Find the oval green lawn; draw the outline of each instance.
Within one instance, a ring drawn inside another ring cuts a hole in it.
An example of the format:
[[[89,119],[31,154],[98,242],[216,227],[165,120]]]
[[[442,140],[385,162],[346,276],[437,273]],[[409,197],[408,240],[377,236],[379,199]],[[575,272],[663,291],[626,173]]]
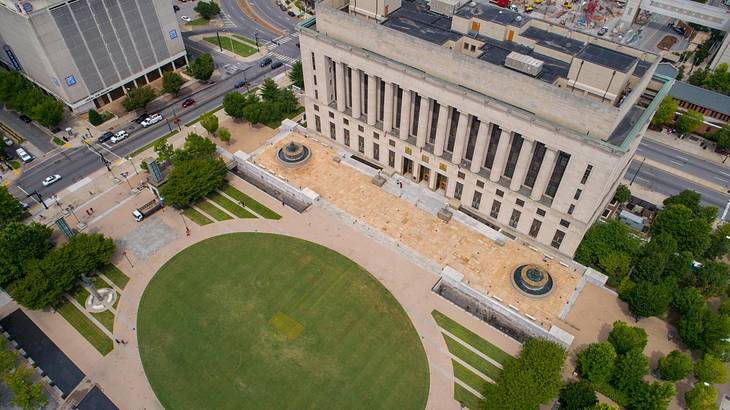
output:
[[[428,395],[429,377],[427,360],[419,337],[403,309],[391,294],[365,270],[339,253],[310,242],[280,235],[249,233],[236,233],[210,238],[182,251],[161,268],[145,290],[138,312],[138,333],[140,353],[146,374],[161,404],[169,409],[293,409],[316,408],[339,409],[424,409]]]

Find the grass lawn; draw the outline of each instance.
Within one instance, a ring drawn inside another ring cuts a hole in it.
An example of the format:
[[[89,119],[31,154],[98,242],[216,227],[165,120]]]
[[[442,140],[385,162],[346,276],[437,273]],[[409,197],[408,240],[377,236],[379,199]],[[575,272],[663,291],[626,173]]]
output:
[[[489,362],[450,337],[444,335],[445,340],[449,350],[453,355],[459,358],[477,370],[494,380],[499,376],[501,370]]]
[[[60,146],[64,145],[66,143],[62,139],[57,137],[53,137],[53,143]]]
[[[100,273],[104,274],[107,278],[111,280],[115,285],[121,289],[124,289],[126,285],[129,281],[129,277],[126,275],[113,264],[109,264],[104,268],[100,270]]]
[[[452,364],[455,377],[474,389],[479,392],[483,392],[484,388],[489,382],[484,379],[470,370],[464,366],[457,362],[452,360]]]
[[[235,215],[240,218],[256,218],[256,216],[232,201],[218,192],[213,192],[215,193],[209,195],[208,199],[216,203]]]
[[[113,348],[113,341],[105,334],[79,310],[69,302],[64,302],[57,310],[77,331],[103,355],[108,354]]]
[[[246,57],[256,53],[256,47],[240,41],[229,36],[220,36],[220,46],[218,41],[218,37],[213,36],[211,37],[204,37],[204,40],[216,46],[219,46],[226,50],[231,51],[243,57]]]
[[[142,362],[151,385],[163,407],[180,409],[223,408],[249,409],[270,408],[424,409],[428,395],[430,369],[419,337],[401,306],[379,282],[354,262],[331,250],[303,240],[272,234],[236,233],[211,238],[191,246],[169,260],[148,284],[140,303],[138,318],[138,337]]]
[[[212,223],[212,221],[201,213],[193,208],[187,208],[182,212],[185,216],[194,222],[199,225],[206,225]]]
[[[92,316],[106,327],[109,331],[113,331],[113,325],[115,316],[111,311],[107,310],[99,313],[92,313]]]
[[[88,297],[90,294],[83,286],[79,285],[78,285],[70,295],[82,306],[85,306],[86,301]]]
[[[211,20],[207,20],[201,17],[195,19],[190,22],[184,23],[187,25],[196,26],[203,25],[207,25],[210,21]]]
[[[245,206],[264,218],[269,219],[277,220],[281,218],[279,214],[268,208],[242,192],[230,185],[226,184],[222,190],[225,193],[236,200],[244,202]]]
[[[475,410],[485,408],[485,402],[461,386],[455,383],[454,388],[454,398],[457,402],[461,403],[466,407],[472,410]]]
[[[207,214],[219,221],[234,219],[231,216],[208,201],[204,199],[194,204],[199,208]]]
[[[512,357],[496,346],[482,338],[445,315],[438,311],[434,310],[431,314],[439,326],[456,336],[473,347],[501,364]]]
[[[255,47],[256,46],[256,42],[255,39],[252,39],[241,35],[235,34],[233,34],[233,37],[251,45]]]

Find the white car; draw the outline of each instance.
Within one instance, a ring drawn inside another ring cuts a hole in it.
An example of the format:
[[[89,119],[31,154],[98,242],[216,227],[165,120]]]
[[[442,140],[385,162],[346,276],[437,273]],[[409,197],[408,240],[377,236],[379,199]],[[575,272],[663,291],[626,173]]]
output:
[[[189,23],[193,21],[193,19],[191,17],[187,16],[183,16],[182,15],[181,20],[187,23]]]
[[[31,162],[34,158],[29,154],[22,148],[19,148],[15,150],[17,154],[22,161],[26,163]]]
[[[42,183],[44,186],[48,186],[56,182],[61,179],[61,176],[58,174],[54,174],[56,175],[52,175],[43,180]]]
[[[121,130],[114,134],[114,136],[110,140],[112,144],[115,144],[125,139],[129,136],[127,132],[125,130]]]
[[[154,114],[148,117],[140,123],[145,128],[155,124],[161,121],[162,121],[163,117],[158,113],[159,114]]]
[[[7,136],[3,136],[3,142],[4,142],[6,146],[11,146],[13,145],[13,141],[9,138]]]

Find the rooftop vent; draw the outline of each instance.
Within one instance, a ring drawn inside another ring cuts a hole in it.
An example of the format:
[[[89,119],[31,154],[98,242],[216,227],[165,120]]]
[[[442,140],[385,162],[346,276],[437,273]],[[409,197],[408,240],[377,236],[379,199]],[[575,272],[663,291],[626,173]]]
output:
[[[506,57],[505,66],[532,76],[537,76],[541,71],[544,63],[541,60],[519,53],[513,51]]]
[[[450,16],[454,15],[459,7],[463,4],[461,0],[431,0],[430,7],[431,11],[442,14]]]

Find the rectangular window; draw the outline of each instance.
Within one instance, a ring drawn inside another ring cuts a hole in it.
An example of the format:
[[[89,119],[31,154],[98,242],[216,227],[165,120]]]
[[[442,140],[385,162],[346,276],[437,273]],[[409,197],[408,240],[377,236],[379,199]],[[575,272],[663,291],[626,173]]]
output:
[[[464,49],[468,49],[469,48],[469,44],[468,43],[464,43],[463,47]]]
[[[538,174],[543,161],[546,150],[544,143],[536,142],[532,158],[525,178],[524,185],[530,188],[533,188]]]
[[[472,161],[477,138],[478,131],[480,126],[480,121],[477,117],[472,117],[472,119],[468,135],[466,151],[466,159]]]
[[[358,136],[358,150],[359,152],[364,154],[365,149],[364,146],[364,139],[362,136]]]
[[[542,222],[538,219],[534,219],[531,226],[529,231],[529,235],[534,238],[538,236],[541,226]]]
[[[373,144],[373,159],[377,161],[379,161],[379,145],[377,144]]]
[[[345,129],[344,132],[344,144],[349,147],[350,145],[350,133],[348,129]]]
[[[481,193],[477,191],[475,191],[473,195],[471,207],[475,209],[479,209],[480,204],[481,200]]]
[[[515,209],[512,213],[511,218],[510,216],[509,226],[513,228],[517,228],[521,214],[521,212]]]
[[[457,178],[462,179],[466,178],[465,177],[465,173],[460,171],[458,171],[457,174]]]
[[[379,139],[379,134],[377,132],[373,132],[373,138],[377,140]]]
[[[551,246],[557,249],[559,249],[561,245],[564,238],[565,234],[563,231],[557,230],[551,242]]]
[[[312,68],[313,71],[316,71],[316,67],[315,54],[312,52],[311,52]]]
[[[415,94],[412,112],[412,120],[411,124],[412,124],[410,132],[414,136],[418,134],[418,130],[420,113],[420,105],[425,102],[423,98],[418,94],[414,93]]]
[[[476,183],[477,187],[482,188],[483,188],[485,184],[484,183],[483,181],[478,180]]]
[[[546,190],[545,195],[551,198],[554,198],[560,184],[566,168],[570,159],[571,155],[560,151]]]
[[[344,125],[349,125],[349,120],[345,118],[343,118],[343,121]]]
[[[432,104],[431,117],[431,123],[428,141],[429,144],[434,144],[436,135],[438,121],[439,119],[440,108],[440,104],[434,100]]]
[[[390,141],[389,139],[389,146],[394,147],[396,146],[396,141],[391,139]]]
[[[574,200],[578,200],[580,197],[582,193],[582,191],[581,189],[577,189],[574,195]]]
[[[335,140],[336,138],[335,124],[330,122],[329,126],[330,134],[331,139]]]
[[[538,208],[536,212],[537,214],[537,215],[541,216],[545,216],[546,213],[545,210]]]
[[[395,166],[395,152],[390,150],[389,149],[388,156],[388,163],[389,167],[394,168]]]
[[[328,113],[329,117],[330,118],[334,119],[335,117],[334,113],[332,112],[330,112]]]
[[[315,114],[315,128],[318,133],[321,133],[321,124],[319,116],[316,116]]]
[[[593,166],[591,165],[587,165],[586,169],[583,175],[581,180],[581,184],[585,184],[591,173]]]
[[[497,189],[496,191],[496,195],[499,197],[503,197],[504,196],[504,192],[501,190]]]
[[[524,200],[522,200],[518,198],[515,202],[517,206],[521,206],[520,207],[524,206],[525,203]]]
[[[491,207],[490,216],[496,219],[498,218],[500,210],[501,204],[499,201],[494,200]]]
[[[318,100],[318,92],[315,88],[314,92],[315,90],[315,99]]]
[[[560,220],[560,225],[567,228],[570,226],[570,223],[567,221],[563,219]]]
[[[368,91],[368,87],[372,86],[370,81],[370,76],[363,73],[362,80],[362,90],[361,97],[362,99],[361,110],[363,114],[367,114],[368,110],[368,99],[369,95]]]
[[[488,146],[487,154],[485,159],[484,168],[491,169],[493,165],[496,153],[497,147],[501,137],[501,128],[495,124],[492,124],[490,140]]]
[[[313,77],[313,82],[316,87],[317,84],[317,78],[315,74]]]
[[[314,111],[317,111],[318,113],[319,109],[319,106],[316,104],[313,105]]]
[[[454,198],[460,200],[462,196],[463,188],[463,184],[459,183],[461,182],[456,182],[455,190],[454,194]]]
[[[452,107],[451,112],[451,121],[448,133],[448,138],[447,142],[446,151],[452,152],[454,147],[455,142],[456,134],[460,117],[459,113],[457,109]]]
[[[364,127],[362,125],[358,125],[358,131],[363,132],[364,132]]]
[[[397,129],[401,130],[401,115],[402,107],[403,89],[398,86],[396,94],[396,98],[394,126]]]
[[[574,203],[573,205],[572,203],[569,207],[568,212],[567,210],[568,215],[572,215],[574,211],[575,207]]]
[[[379,88],[379,106],[378,115],[377,119],[382,121],[384,117],[385,95],[385,88],[386,84],[385,81],[380,80],[379,83],[380,87]]]
[[[503,175],[508,178],[512,178],[514,173],[519,156],[522,145],[524,141],[522,137],[519,133],[514,133],[511,146]]]

